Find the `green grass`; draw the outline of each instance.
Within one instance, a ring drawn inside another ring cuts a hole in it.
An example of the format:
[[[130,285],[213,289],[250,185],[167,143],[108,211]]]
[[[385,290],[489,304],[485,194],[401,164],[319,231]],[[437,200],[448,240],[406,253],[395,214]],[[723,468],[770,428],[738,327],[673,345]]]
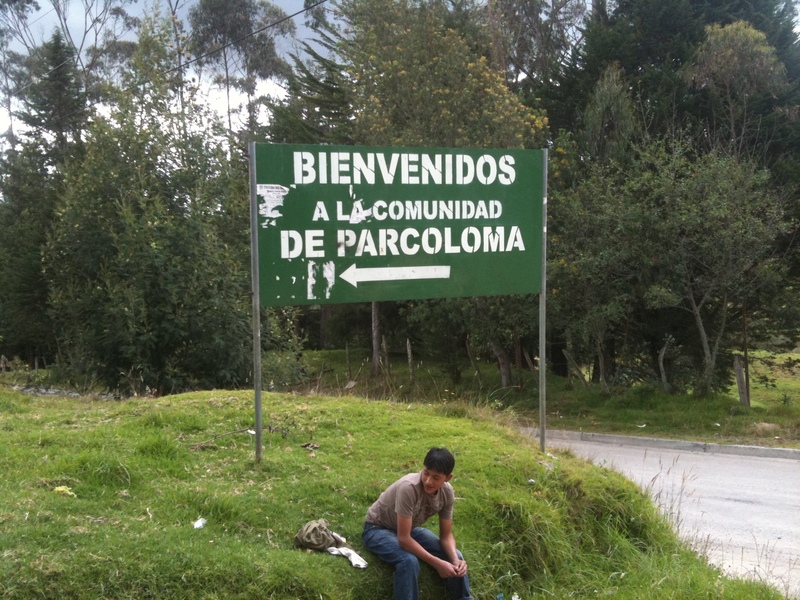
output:
[[[51,598],[370,599],[391,597],[391,573],[361,546],[360,532],[367,507],[396,477],[419,468],[429,446],[446,444],[457,456],[455,532],[468,561],[472,584],[479,600],[518,593],[522,599],[604,597],[623,599],[779,599],[782,595],[760,584],[728,579],[684,547],[644,493],[621,476],[565,454],[545,456],[516,431],[508,414],[455,401],[440,403],[372,401],[361,398],[264,394],[264,460],[255,463],[252,436],[245,431],[253,422],[252,393],[225,391],[200,392],[154,399],[110,400],[30,397],[0,387],[0,597],[7,599]],[[366,570],[355,570],[344,558],[293,549],[293,535],[306,521],[324,517],[371,563]],[[443,597],[442,584],[427,568],[421,585],[424,600]],[[209,522],[200,530],[191,525],[201,516]]]
[[[597,384],[585,390],[578,384],[570,385],[566,379],[547,374],[547,428],[615,434],[670,438],[719,443],[800,448],[800,377],[778,365],[767,368],[762,362],[753,361],[750,408],[741,406],[735,391],[703,398],[685,394],[666,394],[653,385],[639,384],[631,388],[614,390],[611,395],[605,395]],[[529,370],[515,370],[516,387],[501,389],[497,367],[482,362],[480,378],[473,369],[464,368],[461,382],[455,385],[437,365],[418,364],[414,384],[410,381],[408,365],[402,357],[393,358],[390,371],[377,378],[370,378],[370,365],[363,350],[351,352],[349,370],[343,351],[308,352],[305,357],[309,365],[310,381],[296,389],[341,395],[350,393],[394,401],[441,403],[463,401],[471,405],[512,413],[525,423],[535,424],[538,420],[538,382]],[[774,382],[774,387],[757,384],[759,375],[768,375]],[[349,393],[344,387],[351,378],[356,384]],[[800,355],[782,355],[783,359]]]

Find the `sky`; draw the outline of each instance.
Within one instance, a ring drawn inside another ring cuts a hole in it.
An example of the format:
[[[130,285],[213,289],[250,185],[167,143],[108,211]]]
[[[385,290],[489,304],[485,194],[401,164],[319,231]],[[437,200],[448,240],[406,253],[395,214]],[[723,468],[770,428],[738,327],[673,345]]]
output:
[[[29,21],[32,34],[38,43],[48,40],[59,23],[51,4],[46,0],[40,0],[40,10],[33,15]],[[298,49],[301,42],[310,38],[312,33],[304,24],[304,15],[300,14],[294,18],[297,32],[294,40],[279,40],[278,48],[280,53],[288,58],[288,54]],[[83,2],[71,0],[68,6],[68,24],[77,43],[84,31],[84,17]],[[136,17],[143,17],[151,11],[155,0],[140,0],[128,7],[129,14]],[[287,15],[291,15],[303,9],[304,0],[272,0],[272,3],[282,9]],[[208,93],[210,103],[221,112],[225,111],[224,95],[220,89],[210,89]],[[184,22],[188,21],[188,11],[200,0],[186,0],[180,11]],[[0,113],[0,132],[6,132],[9,126],[9,119],[4,109]],[[281,88],[276,85],[266,85],[260,92],[275,95],[281,94]],[[18,52],[24,52],[24,47],[19,43],[10,48]],[[161,2],[161,10],[165,10],[165,5]],[[15,127],[19,126],[15,121]]]

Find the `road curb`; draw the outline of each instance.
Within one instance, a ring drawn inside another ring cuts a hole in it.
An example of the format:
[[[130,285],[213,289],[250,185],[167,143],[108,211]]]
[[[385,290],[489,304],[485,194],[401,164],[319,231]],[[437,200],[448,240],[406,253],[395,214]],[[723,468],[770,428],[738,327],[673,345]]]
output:
[[[800,449],[767,447],[744,445],[734,445],[700,442],[685,441],[656,438],[569,431],[563,430],[546,430],[546,440],[581,441],[619,445],[669,449],[690,452],[737,455],[757,457],[782,458],[800,461]],[[531,437],[539,438],[539,430],[532,428],[522,428],[521,432]]]

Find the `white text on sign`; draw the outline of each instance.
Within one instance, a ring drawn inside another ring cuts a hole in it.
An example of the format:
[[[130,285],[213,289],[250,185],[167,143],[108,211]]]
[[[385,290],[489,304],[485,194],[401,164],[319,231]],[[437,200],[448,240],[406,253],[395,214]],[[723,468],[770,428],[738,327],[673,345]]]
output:
[[[519,251],[524,252],[525,246],[519,226],[511,226],[507,232],[505,226],[485,227],[470,226],[458,232],[449,227],[440,228],[429,227],[421,231],[415,228],[408,228],[401,230],[388,228],[375,230],[365,229],[358,231],[345,229],[337,231],[337,256],[412,256],[420,253],[433,255],[441,253],[450,254],[486,252],[490,253]],[[324,258],[324,230],[307,230],[303,232],[284,229],[281,233],[281,259],[308,258]]]
[[[486,154],[476,158],[466,154],[387,153],[363,152],[302,152],[293,152],[294,184],[371,185],[378,183],[389,185],[396,183],[407,185],[470,185],[474,183],[489,185],[497,183],[510,186],[516,179],[515,160],[512,155],[495,156]]]

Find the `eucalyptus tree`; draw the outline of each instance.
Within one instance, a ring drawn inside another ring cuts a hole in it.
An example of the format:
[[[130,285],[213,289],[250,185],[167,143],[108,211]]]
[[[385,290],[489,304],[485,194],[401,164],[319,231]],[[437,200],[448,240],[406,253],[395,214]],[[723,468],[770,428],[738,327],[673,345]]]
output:
[[[507,70],[509,83],[513,88],[523,90],[530,102],[535,102],[536,95],[543,89],[551,85],[566,64],[572,52],[580,42],[582,28],[586,15],[587,6],[585,2],[574,0],[543,1],[539,0],[489,0],[488,5],[488,25],[492,39],[492,52],[496,66],[500,69]]]
[[[44,16],[52,16],[58,24],[54,29],[59,30],[67,45],[73,49],[73,60],[81,72],[86,86],[96,67],[95,63],[104,57],[103,49],[111,47],[138,27],[138,18],[131,16],[127,10],[137,0],[82,0],[78,3],[71,0],[46,0],[40,3],[34,0],[3,0],[0,4],[0,28],[8,31],[18,45],[29,53],[42,43],[34,26]],[[75,18],[77,4],[79,19]]]
[[[345,32],[337,49],[340,62],[345,65],[352,80],[353,138],[356,143],[394,146],[528,148],[541,146],[545,141],[546,118],[542,113],[526,108],[508,88],[502,75],[457,31],[447,26],[450,13],[445,3],[408,1],[387,3],[376,0],[351,0],[342,4]],[[510,354],[512,323],[519,316],[507,301],[473,299],[459,301],[470,331],[499,362],[504,387],[512,385]],[[532,321],[525,321],[523,327],[529,326]]]
[[[225,91],[226,96],[229,130],[233,131],[231,91],[238,90],[247,96],[247,125],[251,130],[256,124],[256,101],[257,85],[259,81],[273,78],[284,79],[289,73],[289,66],[278,52],[276,41],[280,38],[293,35],[295,29],[294,24],[280,8],[265,0],[201,0],[189,10],[189,21],[192,32],[190,45],[199,65],[209,67],[218,71],[217,81]]]
[[[30,24],[29,20],[33,13],[40,8],[36,0],[2,0],[0,3],[0,32],[7,36],[27,51],[38,45],[39,41],[30,29]]]
[[[78,11],[84,26],[73,27],[76,1],[72,0],[48,0],[59,23],[59,28],[70,46],[75,49],[75,55],[78,65],[86,77],[92,72],[94,66],[92,60],[87,60],[87,57],[96,60],[98,56],[98,52],[86,53],[91,48],[103,48],[121,39],[126,35],[136,30],[140,21],[129,14],[128,7],[134,4],[137,0],[80,0]]]
[[[8,122],[8,129],[4,132],[0,132],[0,140],[5,139],[7,143],[14,144],[14,118],[12,104],[12,96],[16,87],[11,72],[15,53],[10,52],[9,41],[10,37],[7,31],[0,29],[0,101]],[[0,148],[4,147],[0,144]]]
[[[24,55],[19,51],[24,49],[31,50],[36,47],[37,41],[28,27],[29,13],[37,10],[38,6],[34,0],[1,0],[0,5],[0,68],[2,79],[0,83],[0,90],[3,105],[9,125],[8,129],[4,134],[7,142],[13,146],[16,141],[14,137],[14,130],[15,114],[14,99],[16,92],[21,86],[17,80],[20,62],[24,59]]]

